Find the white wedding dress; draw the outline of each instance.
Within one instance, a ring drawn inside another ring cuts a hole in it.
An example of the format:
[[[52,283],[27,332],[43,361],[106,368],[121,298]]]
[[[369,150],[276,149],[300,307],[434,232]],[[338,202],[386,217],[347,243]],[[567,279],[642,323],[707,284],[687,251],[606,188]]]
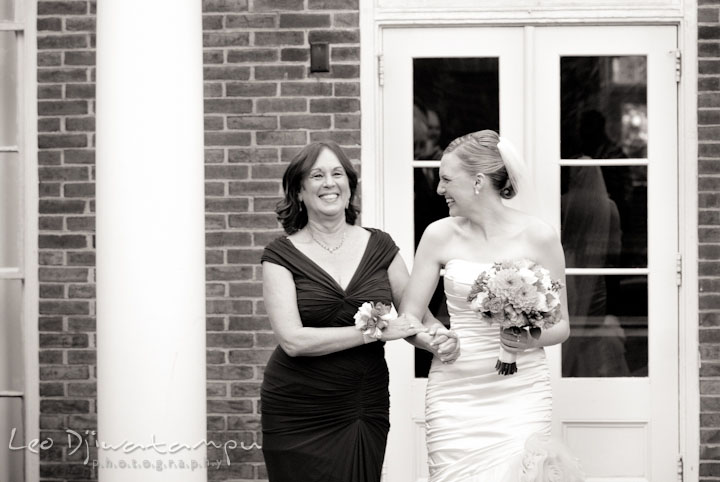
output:
[[[452,329],[457,333],[460,341],[461,354],[453,364],[443,364],[435,357],[429,374],[426,396],[426,435],[430,476],[428,482],[498,482],[541,481],[546,479],[549,465],[546,441],[550,439],[552,403],[550,377],[544,350],[540,348],[519,353],[517,359],[518,372],[508,376],[497,375],[495,367],[499,352],[499,327],[491,326],[472,311],[466,298],[474,281],[480,273],[491,265],[457,259],[453,259],[445,265],[444,285]],[[560,481],[580,479],[562,477]],[[532,449],[526,451],[527,440]]]

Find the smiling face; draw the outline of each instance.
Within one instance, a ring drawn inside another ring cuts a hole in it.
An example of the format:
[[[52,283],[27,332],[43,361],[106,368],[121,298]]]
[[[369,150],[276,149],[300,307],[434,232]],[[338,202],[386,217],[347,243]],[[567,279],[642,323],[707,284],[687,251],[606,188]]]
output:
[[[347,173],[334,152],[326,148],[321,151],[312,167],[302,181],[299,198],[304,204],[310,219],[321,216],[326,217],[345,216],[345,209],[348,205],[351,195],[350,185]]]
[[[477,200],[474,194],[474,190],[476,179],[462,168],[460,159],[454,153],[447,153],[442,158],[439,172],[440,178],[437,190],[438,194],[445,197],[448,207],[450,216],[463,216],[463,212]]]

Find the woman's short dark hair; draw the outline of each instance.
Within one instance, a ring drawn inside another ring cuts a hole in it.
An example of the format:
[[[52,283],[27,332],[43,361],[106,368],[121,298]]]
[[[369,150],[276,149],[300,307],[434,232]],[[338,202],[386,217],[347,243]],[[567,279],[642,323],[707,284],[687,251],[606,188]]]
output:
[[[322,141],[312,143],[303,148],[292,160],[288,166],[283,176],[282,182],[284,197],[278,204],[276,208],[277,217],[287,234],[291,234],[303,228],[308,222],[307,212],[299,198],[302,182],[306,177],[322,151],[328,149],[334,153],[344,169],[349,181],[350,193],[349,205],[345,210],[346,221],[351,225],[355,224],[360,210],[355,204],[355,197],[358,181],[358,175],[344,151],[334,141]]]

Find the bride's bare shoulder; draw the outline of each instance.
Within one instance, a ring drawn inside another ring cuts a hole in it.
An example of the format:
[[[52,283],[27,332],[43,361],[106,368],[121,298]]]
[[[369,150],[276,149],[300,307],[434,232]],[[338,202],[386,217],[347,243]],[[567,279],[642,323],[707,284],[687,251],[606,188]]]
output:
[[[459,231],[460,228],[455,217],[446,217],[433,222],[427,226],[422,237],[428,243],[445,243],[449,238]]]
[[[535,245],[545,246],[554,245],[560,243],[560,239],[557,232],[553,226],[536,216],[528,214],[522,214],[526,217],[523,220],[525,227],[523,231],[523,234],[527,241]]]

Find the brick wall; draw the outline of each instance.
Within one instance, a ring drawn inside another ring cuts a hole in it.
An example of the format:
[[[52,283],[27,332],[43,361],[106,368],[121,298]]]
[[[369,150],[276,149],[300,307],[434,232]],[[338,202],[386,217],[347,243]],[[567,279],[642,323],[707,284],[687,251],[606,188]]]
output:
[[[701,405],[700,424],[700,482],[720,481],[720,311],[718,301],[720,290],[720,182],[720,89],[720,4],[717,0],[699,0],[698,16],[699,56],[698,106],[699,130],[699,247],[700,331],[699,335],[701,363],[700,372],[700,401]]]
[[[352,159],[359,159],[360,129],[358,0],[203,0],[203,28],[205,91],[206,178],[208,441],[261,442],[258,399],[263,367],[275,344],[261,300],[261,274],[258,262],[264,244],[281,233],[272,210],[280,195],[280,178],[288,160],[301,147],[314,140],[333,139],[344,147]],[[78,432],[96,430],[94,192],[94,52],[95,3],[88,1],[38,1],[38,50],[39,208],[40,350],[41,438],[51,437],[57,444],[41,454],[41,478],[48,481],[97,479],[90,466],[82,464],[82,450],[71,456],[65,446],[67,427]],[[208,473],[213,480],[266,478],[259,450],[230,450],[231,465]],[[331,44],[331,73],[309,74],[309,42],[324,42]],[[210,458],[221,458],[222,451],[210,449]]]
[[[92,467],[82,464],[81,451],[69,456],[66,447],[66,427],[79,432],[96,429],[95,317],[94,251],[93,246],[94,220],[94,138],[94,4],[84,0],[63,2],[38,1],[38,71],[39,217],[39,303],[40,423],[41,439],[51,437],[55,443],[51,450],[41,451],[41,479],[46,480],[82,480],[92,478]]]
[[[261,300],[260,254],[267,242],[281,233],[273,211],[281,192],[280,179],[289,160],[301,147],[314,140],[332,139],[347,148],[351,158],[359,159],[360,128],[358,0],[255,0],[251,2],[236,0],[204,0],[206,169],[208,340],[208,421],[210,438],[218,441],[231,440],[261,443],[259,421],[259,390],[264,364],[276,345]],[[217,474],[209,473],[211,478],[230,476],[243,479],[266,478],[261,454],[257,451],[234,450],[231,465]],[[329,42],[331,46],[331,72],[314,74],[309,73],[309,42]]]

